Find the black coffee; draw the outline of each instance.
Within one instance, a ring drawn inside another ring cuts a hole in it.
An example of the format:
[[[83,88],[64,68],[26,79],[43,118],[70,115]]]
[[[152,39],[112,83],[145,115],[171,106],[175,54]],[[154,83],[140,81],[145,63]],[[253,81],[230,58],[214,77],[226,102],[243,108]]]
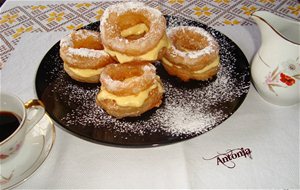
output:
[[[4,111],[0,111],[0,142],[1,142],[11,135],[18,127],[20,124],[21,118],[15,114],[11,112]]]

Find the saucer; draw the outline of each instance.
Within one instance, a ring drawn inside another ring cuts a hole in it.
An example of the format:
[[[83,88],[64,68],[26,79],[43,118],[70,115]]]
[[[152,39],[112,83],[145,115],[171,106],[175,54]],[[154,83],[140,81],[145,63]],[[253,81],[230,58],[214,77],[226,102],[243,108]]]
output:
[[[0,185],[1,189],[5,189],[12,188],[26,181],[41,165],[47,157],[51,150],[55,139],[55,130],[53,122],[47,114],[45,115],[38,124],[31,128],[27,133],[22,147],[15,157],[11,159],[0,165]]]

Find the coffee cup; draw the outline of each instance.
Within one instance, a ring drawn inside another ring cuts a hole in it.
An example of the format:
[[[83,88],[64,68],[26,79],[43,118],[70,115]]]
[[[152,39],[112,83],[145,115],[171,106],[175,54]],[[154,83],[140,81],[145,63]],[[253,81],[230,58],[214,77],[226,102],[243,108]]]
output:
[[[14,95],[0,92],[0,162],[3,163],[12,158],[18,153],[24,141],[26,135],[28,131],[40,121],[43,117],[45,113],[45,109],[43,103],[36,99],[30,100],[24,104],[21,99]]]

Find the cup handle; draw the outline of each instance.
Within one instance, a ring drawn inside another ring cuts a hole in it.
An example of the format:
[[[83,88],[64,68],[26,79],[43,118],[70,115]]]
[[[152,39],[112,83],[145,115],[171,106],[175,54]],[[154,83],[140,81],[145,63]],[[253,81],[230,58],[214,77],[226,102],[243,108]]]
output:
[[[26,118],[27,131],[32,127],[38,123],[43,117],[45,113],[45,109],[44,105],[41,101],[36,99],[32,99],[25,103],[25,107],[27,112],[27,120]]]

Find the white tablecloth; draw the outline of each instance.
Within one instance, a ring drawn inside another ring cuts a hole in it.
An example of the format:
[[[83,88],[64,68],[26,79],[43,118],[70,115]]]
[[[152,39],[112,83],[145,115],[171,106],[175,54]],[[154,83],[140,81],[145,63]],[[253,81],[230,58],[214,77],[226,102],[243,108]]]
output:
[[[95,188],[146,188],[150,189],[161,188],[299,188],[299,105],[288,107],[281,107],[269,104],[258,95],[253,86],[251,86],[248,96],[238,110],[228,119],[210,132],[187,141],[165,146],[153,148],[120,148],[101,145],[85,141],[68,133],[56,125],[57,138],[52,151],[42,166],[35,172],[31,178],[17,188],[22,189],[67,189],[82,188],[86,189]],[[41,60],[48,50],[67,33],[63,32],[25,33],[1,71],[1,91],[11,92],[17,95],[24,101],[36,97],[34,83],[36,72]],[[260,43],[259,32],[255,26],[229,26],[216,28],[236,42],[250,62]],[[241,148],[242,147],[251,149],[252,159],[243,157],[234,160],[236,166],[230,169],[221,164],[217,165],[217,159],[206,160],[202,158],[210,158],[229,149]]]

